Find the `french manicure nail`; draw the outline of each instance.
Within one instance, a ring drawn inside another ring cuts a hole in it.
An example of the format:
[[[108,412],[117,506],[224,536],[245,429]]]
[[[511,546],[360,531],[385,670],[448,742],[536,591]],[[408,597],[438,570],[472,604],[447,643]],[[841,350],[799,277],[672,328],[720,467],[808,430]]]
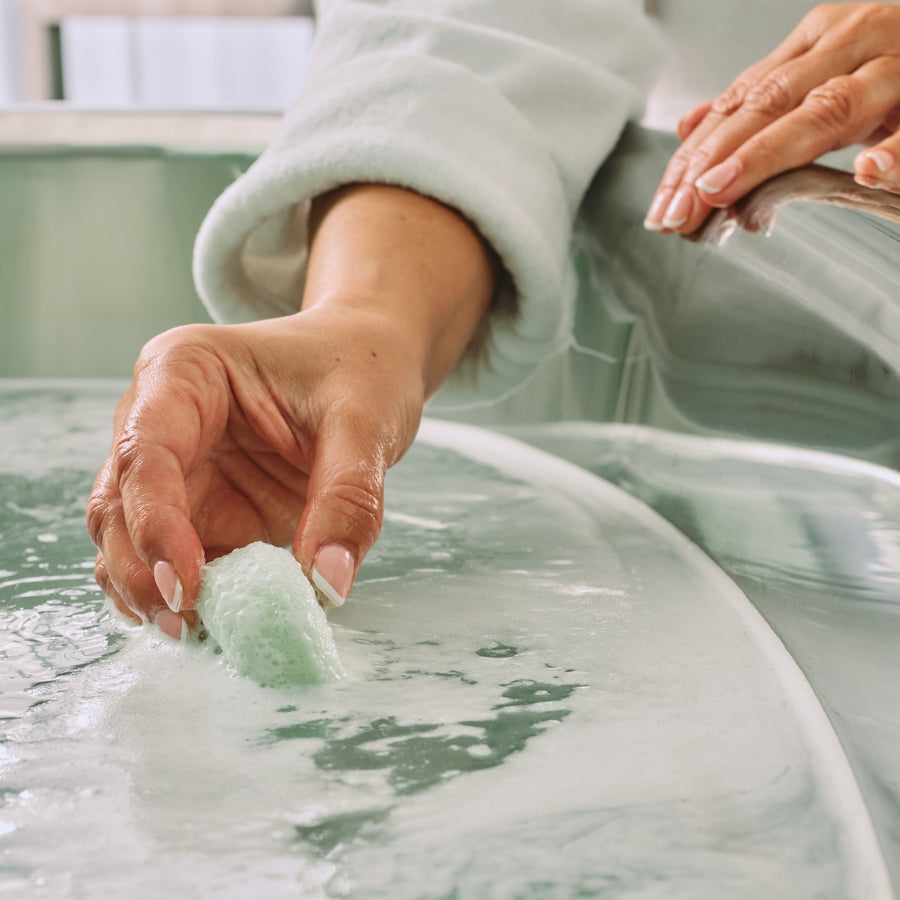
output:
[[[663,230],[662,219],[666,209],[671,199],[672,191],[668,189],[664,189],[656,195],[649,209],[643,224],[645,229],[656,232]]]
[[[158,561],[154,567],[153,574],[158,589],[172,612],[177,613],[181,611],[183,600],[183,589],[172,565],[165,561]]]
[[[693,208],[693,199],[692,192],[687,188],[680,188],[676,193],[668,207],[662,221],[663,227],[669,229],[676,229],[685,223],[690,216]]]
[[[186,623],[181,616],[167,609],[161,609],[156,615],[154,623],[159,630],[171,637],[177,640],[184,640],[186,628]]]
[[[896,162],[892,154],[882,149],[867,150],[863,155],[872,162],[873,162],[881,173],[889,171],[896,166]]]
[[[855,183],[868,188],[877,188],[880,186],[880,182],[873,177],[856,173],[854,176]]]
[[[311,575],[313,584],[326,602],[326,608],[336,608],[342,606],[349,595],[356,569],[356,560],[349,550],[338,544],[327,544],[320,549],[315,559]]]
[[[730,158],[711,169],[695,180],[695,186],[707,194],[716,194],[728,187],[739,175],[741,167],[738,159]]]

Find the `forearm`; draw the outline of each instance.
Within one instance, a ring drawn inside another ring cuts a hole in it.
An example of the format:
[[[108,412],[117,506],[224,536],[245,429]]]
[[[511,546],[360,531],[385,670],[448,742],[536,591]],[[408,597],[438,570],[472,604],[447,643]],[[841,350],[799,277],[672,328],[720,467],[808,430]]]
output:
[[[310,223],[310,254],[303,300],[303,310],[324,304],[346,308],[348,315],[371,316],[381,324],[388,324],[421,368],[425,397],[432,395],[461,358],[488,309],[494,288],[496,266],[492,253],[470,223],[449,207],[410,191],[388,185],[352,185],[321,196],[314,201]]]
[[[447,378],[438,402],[453,407],[496,398],[520,385],[544,359],[568,346],[575,291],[571,251],[571,222],[593,173],[617,140],[626,119],[639,114],[642,90],[659,48],[636,0],[564,0],[556,17],[534,16],[533,5],[515,0],[443,0],[423,5],[410,0],[333,0],[319,19],[314,53],[298,101],[286,115],[276,138],[258,161],[221,196],[199,233],[194,257],[197,288],[216,321],[237,322],[292,316],[303,293],[309,243],[308,201],[342,185],[369,183],[400,185],[459,210],[499,256],[505,275],[496,293],[498,304],[516,314],[490,316],[479,336],[480,353],[466,355]]]

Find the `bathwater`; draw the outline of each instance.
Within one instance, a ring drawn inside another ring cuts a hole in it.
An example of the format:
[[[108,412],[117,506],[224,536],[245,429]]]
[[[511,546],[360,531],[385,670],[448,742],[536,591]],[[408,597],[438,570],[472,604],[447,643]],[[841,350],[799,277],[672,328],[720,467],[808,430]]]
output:
[[[10,897],[453,898],[888,898],[893,893],[867,790],[822,701],[772,628],[719,566],[660,515],[585,469],[507,437],[456,424],[428,422],[406,459],[390,472],[384,534],[365,562],[348,604],[328,616],[347,676],[334,683],[273,690],[236,675],[205,647],[182,645],[111,615],[92,581],[93,550],[83,529],[83,506],[106,449],[118,384],[9,382],[0,388],[0,617],[4,653],[0,668],[0,883]],[[809,629],[841,628],[841,616]]]

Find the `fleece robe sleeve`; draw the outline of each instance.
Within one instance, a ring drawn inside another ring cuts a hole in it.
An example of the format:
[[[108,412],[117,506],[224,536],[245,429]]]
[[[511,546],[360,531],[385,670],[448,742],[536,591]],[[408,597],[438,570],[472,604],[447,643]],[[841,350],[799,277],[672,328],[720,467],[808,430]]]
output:
[[[254,165],[217,200],[201,228],[195,246],[194,277],[201,296],[216,320],[233,322],[291,314],[299,309],[305,270],[309,200],[340,185],[367,181],[406,187],[455,207],[472,222],[498,255],[510,277],[494,307],[481,351],[466,358],[438,395],[445,406],[497,397],[519,385],[544,357],[567,346],[573,314],[574,278],[569,249],[573,218],[590,179],[614,145],[626,121],[639,114],[661,47],[637,0],[329,0],[319,20],[311,63],[298,100],[285,116],[276,137]]]

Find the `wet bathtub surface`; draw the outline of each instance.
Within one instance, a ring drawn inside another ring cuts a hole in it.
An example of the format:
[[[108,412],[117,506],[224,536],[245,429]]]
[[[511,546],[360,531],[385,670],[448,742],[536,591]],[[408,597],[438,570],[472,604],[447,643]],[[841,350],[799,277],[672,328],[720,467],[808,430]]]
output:
[[[110,617],[92,580],[92,549],[84,531],[82,508],[105,449],[117,384],[8,382],[0,387],[0,616],[4,654],[0,669],[1,879],[10,896],[109,897],[671,898],[891,897],[884,808],[877,809],[827,705],[763,617],[727,574],[658,514],[585,469],[506,437],[450,423],[427,423],[410,455],[390,473],[384,535],[362,569],[350,603],[329,616],[348,676],[335,684],[285,691],[266,689],[230,674],[205,647],[183,646]],[[886,771],[881,807],[897,796]]]

